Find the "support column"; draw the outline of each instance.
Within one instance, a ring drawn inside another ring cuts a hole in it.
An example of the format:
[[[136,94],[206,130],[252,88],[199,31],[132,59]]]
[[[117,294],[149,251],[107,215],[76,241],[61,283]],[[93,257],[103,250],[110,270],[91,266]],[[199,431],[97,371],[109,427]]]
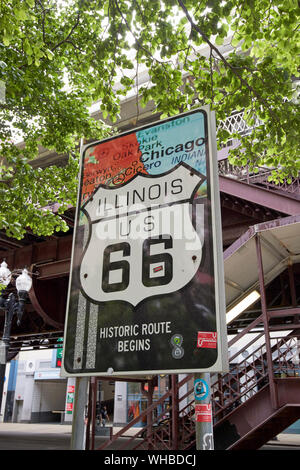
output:
[[[91,434],[90,430],[91,426],[92,408],[92,388],[91,379],[90,377],[88,384],[88,402],[85,408],[86,408],[85,415],[85,450],[90,450],[90,442]]]
[[[291,264],[288,265],[289,283],[291,299],[291,302],[293,307],[297,307],[297,302],[295,284],[294,274],[293,265]],[[295,323],[299,323],[299,315],[296,315],[294,318]]]
[[[194,374],[194,385],[195,407],[195,418],[196,440],[196,450],[214,450],[213,429],[213,420],[210,385],[210,373],[202,373]]]
[[[258,272],[260,289],[261,301],[261,305],[263,318],[265,338],[266,350],[268,373],[270,392],[271,404],[274,409],[278,409],[278,403],[277,390],[273,372],[273,364],[270,337],[269,323],[268,318],[266,297],[265,293],[264,276],[262,255],[260,237],[257,233],[255,238],[256,244],[256,248],[258,267]]]
[[[96,416],[96,412],[97,392],[97,388],[98,382],[95,377],[91,377],[91,384],[92,406],[91,413],[92,431],[92,435],[90,449],[94,451],[95,445],[95,436]]]
[[[14,309],[16,304],[17,304],[15,295],[12,293],[10,293],[7,301],[5,301],[4,308],[2,303],[1,306],[5,312],[5,319],[2,340],[0,340],[0,409],[1,411],[2,404],[4,384],[6,367],[7,359],[9,348],[11,327],[14,314],[15,310]]]
[[[147,444],[148,450],[152,450],[153,448],[153,443],[152,445],[153,439],[153,433],[152,435],[153,429],[152,427],[153,423],[153,411],[147,413]],[[147,408],[148,408],[152,405],[153,401],[153,393],[154,389],[153,380],[149,380],[151,381],[148,381],[148,390],[145,394],[147,398]]]
[[[77,377],[76,380],[75,390],[74,411],[72,427],[71,446],[71,450],[85,450],[85,436],[86,432],[85,415],[87,400],[87,396],[89,377]]]
[[[178,434],[179,414],[178,393],[177,385],[178,383],[178,377],[176,374],[172,374],[171,379],[172,391],[171,395],[172,397],[172,450],[178,450],[178,441],[179,443]]]

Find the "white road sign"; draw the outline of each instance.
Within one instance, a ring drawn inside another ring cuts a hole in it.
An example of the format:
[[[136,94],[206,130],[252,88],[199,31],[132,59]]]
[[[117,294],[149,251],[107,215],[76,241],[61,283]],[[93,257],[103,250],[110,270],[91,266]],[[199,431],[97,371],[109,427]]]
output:
[[[199,109],[98,142],[86,145],[82,152],[81,171],[74,238],[66,322],[62,374],[67,375],[122,375],[211,371],[224,371],[227,367],[227,348],[221,231],[215,137],[211,114],[208,109]]]
[[[92,200],[87,202],[83,208],[90,223],[90,236],[80,268],[80,278],[82,290],[91,301],[104,302],[115,300],[123,300],[135,306],[144,299],[153,296],[177,291],[186,285],[196,275],[201,259],[202,245],[191,219],[190,208],[194,194],[205,177],[192,172],[185,164],[179,164],[175,169],[161,176],[151,177],[139,174],[125,186],[113,188],[99,187],[93,196]],[[95,263],[96,252],[99,262]],[[187,256],[182,256],[185,251]]]

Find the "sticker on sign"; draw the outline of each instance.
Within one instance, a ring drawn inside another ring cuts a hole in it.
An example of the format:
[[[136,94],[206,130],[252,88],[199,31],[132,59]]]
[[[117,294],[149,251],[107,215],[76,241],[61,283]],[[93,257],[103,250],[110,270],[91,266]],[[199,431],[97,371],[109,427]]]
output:
[[[211,422],[212,420],[212,411],[211,404],[196,404],[195,407],[195,421],[198,422]]]
[[[213,348],[213,349],[217,347],[217,333],[215,332],[198,332],[197,343],[197,348]]]

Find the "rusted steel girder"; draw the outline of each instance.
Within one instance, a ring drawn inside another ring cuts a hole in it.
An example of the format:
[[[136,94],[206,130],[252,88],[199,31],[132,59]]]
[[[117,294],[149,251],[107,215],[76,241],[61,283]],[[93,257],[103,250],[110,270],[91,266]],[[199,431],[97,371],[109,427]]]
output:
[[[68,235],[54,240],[49,240],[44,242],[36,243],[11,250],[4,251],[0,251],[0,260],[5,259],[10,269],[20,269],[26,266],[43,266],[52,263],[70,260],[71,256],[72,240],[72,235]]]
[[[72,243],[72,234],[67,236],[38,243],[6,251],[0,251],[0,260],[5,259],[11,270],[23,268],[26,265],[33,274],[33,283],[32,288],[29,294],[29,298],[32,306],[34,311],[42,318],[44,324],[59,330],[63,329],[66,306],[68,280],[70,268],[70,263]],[[17,330],[21,334],[25,327]]]
[[[264,207],[281,212],[281,213],[291,215],[296,215],[300,214],[300,201],[291,197],[287,194],[280,194],[275,191],[271,191],[267,189],[249,185],[246,183],[222,176],[220,176],[219,181],[220,191],[227,194],[231,195],[252,203],[259,204]]]

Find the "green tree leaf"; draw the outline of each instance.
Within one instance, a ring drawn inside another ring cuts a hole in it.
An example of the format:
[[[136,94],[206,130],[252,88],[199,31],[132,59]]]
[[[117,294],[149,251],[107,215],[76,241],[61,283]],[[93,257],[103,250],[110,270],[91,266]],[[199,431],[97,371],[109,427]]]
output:
[[[40,209],[55,201],[60,202],[62,213],[68,204],[76,204],[78,165],[78,142],[81,137],[98,140],[112,132],[101,120],[94,120],[89,113],[89,107],[97,100],[104,120],[116,123],[120,113],[120,98],[139,89],[141,106],[145,106],[152,100],[154,112],[169,116],[206,104],[216,111],[217,125],[233,112],[243,111],[246,124],[254,130],[243,138],[243,155],[238,148],[231,153],[231,161],[237,164],[247,164],[257,171],[259,165],[273,166],[272,179],[294,178],[300,170],[298,131],[300,127],[299,102],[294,84],[299,80],[299,56],[300,31],[298,23],[299,9],[297,0],[278,0],[274,3],[264,0],[257,0],[241,2],[237,0],[200,2],[196,0],[113,0],[71,0],[66,2],[23,0],[2,1],[0,13],[0,78],[6,85],[6,98],[0,109],[0,228],[10,236],[21,238],[29,226],[34,233],[48,235],[57,230],[66,230],[67,226],[61,217]],[[37,157],[41,148],[50,153],[61,155],[59,164],[45,168]],[[233,130],[219,130],[218,145],[225,145],[228,140],[239,137]],[[150,78],[150,83],[135,81],[146,69]],[[16,137],[24,139],[21,146],[16,144]],[[261,125],[255,126],[258,118]]]

